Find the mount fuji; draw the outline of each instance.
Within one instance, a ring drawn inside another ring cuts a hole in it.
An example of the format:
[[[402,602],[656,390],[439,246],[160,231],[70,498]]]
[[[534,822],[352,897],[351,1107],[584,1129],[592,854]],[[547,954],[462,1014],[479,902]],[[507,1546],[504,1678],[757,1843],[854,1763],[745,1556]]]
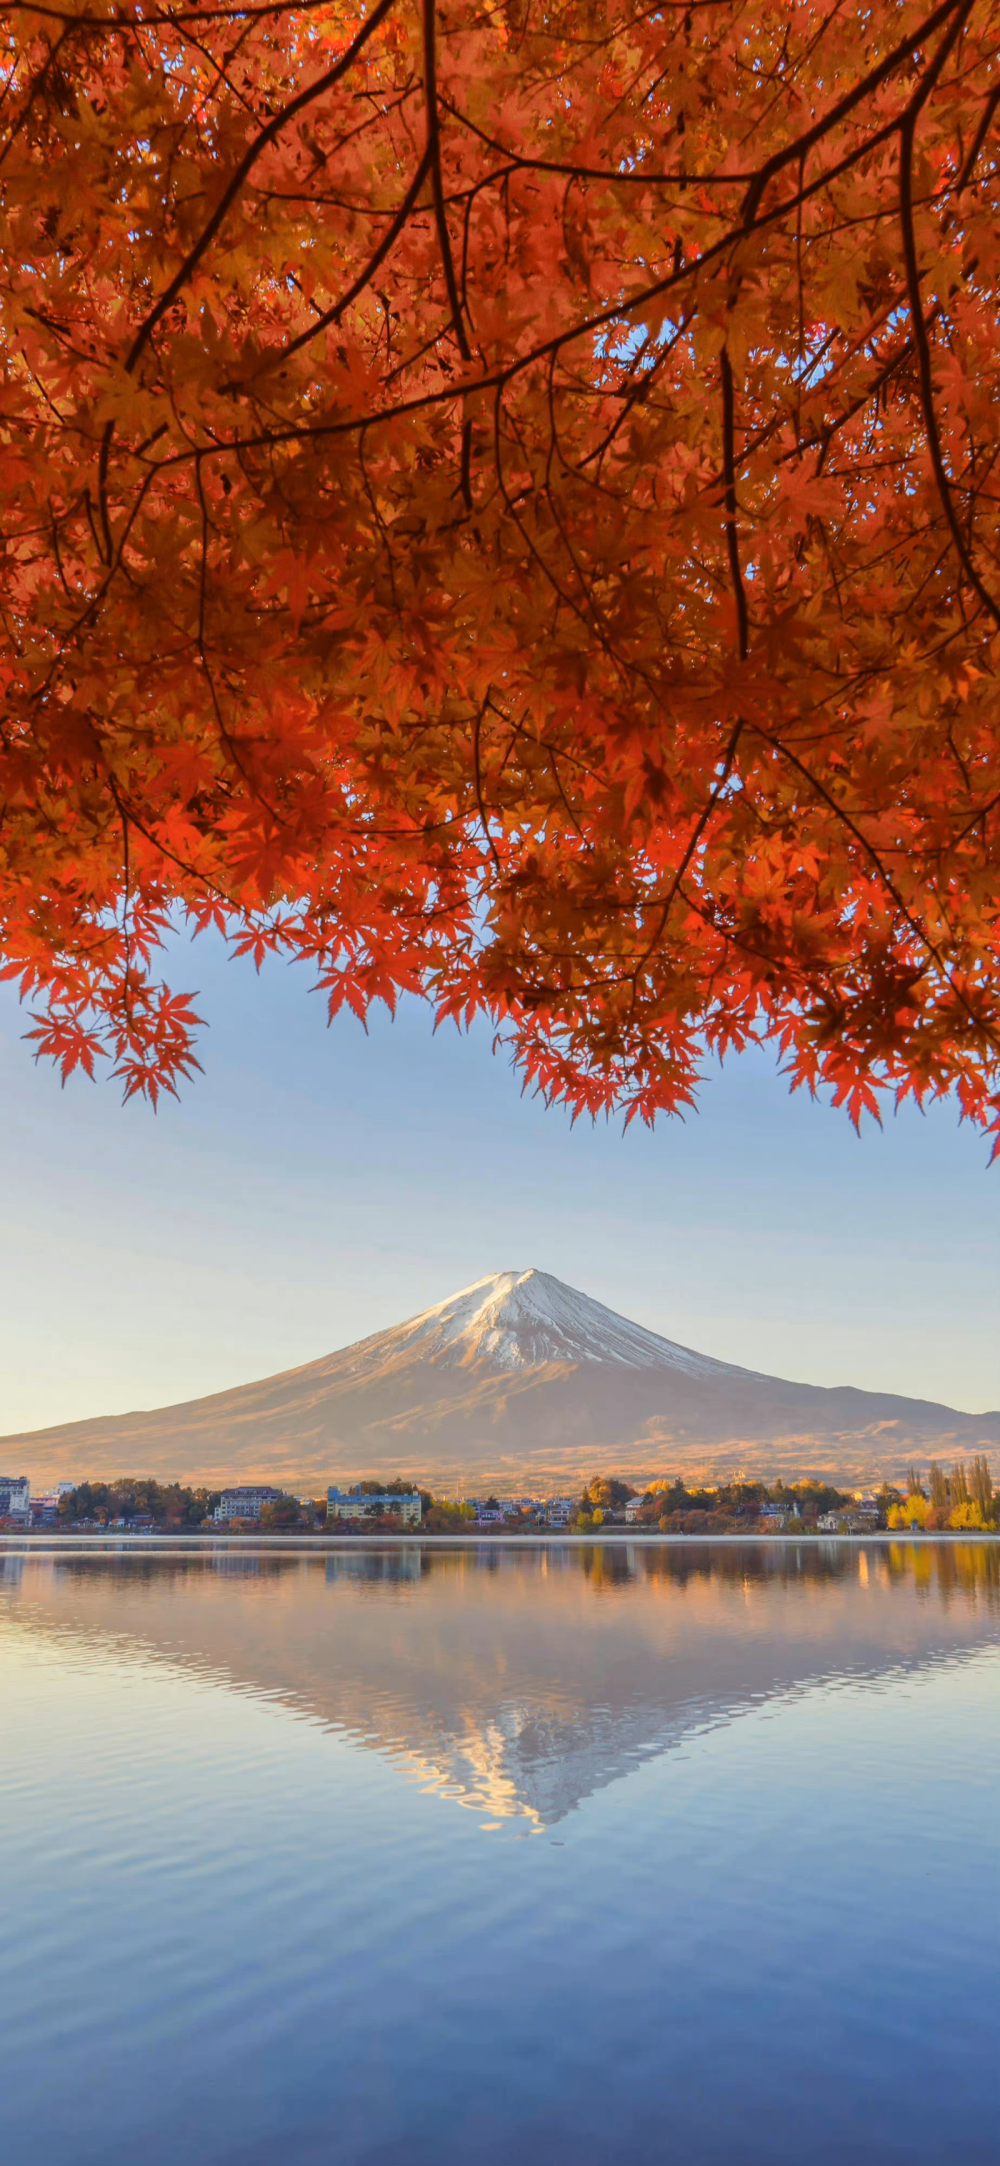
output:
[[[635,1477],[672,1472],[708,1480],[741,1468],[747,1475],[821,1473],[850,1482],[896,1472],[910,1461],[1000,1447],[1000,1411],[974,1416],[916,1398],[791,1382],[704,1356],[626,1319],[541,1270],[493,1274],[397,1326],[304,1366],[195,1401],[0,1438],[0,1461],[27,1465],[36,1479],[132,1473],[220,1482],[255,1477],[303,1490],[352,1476],[414,1475],[443,1494],[490,1487],[562,1488],[598,1470]]]

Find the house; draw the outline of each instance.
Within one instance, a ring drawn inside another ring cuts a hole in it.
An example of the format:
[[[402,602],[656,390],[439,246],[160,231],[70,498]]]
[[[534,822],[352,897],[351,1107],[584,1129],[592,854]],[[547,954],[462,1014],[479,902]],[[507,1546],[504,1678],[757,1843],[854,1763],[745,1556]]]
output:
[[[625,1525],[634,1525],[640,1518],[647,1500],[643,1495],[628,1499],[625,1506]]]
[[[476,1524],[481,1526],[488,1525],[503,1524],[505,1514],[501,1505],[494,1506],[476,1503],[475,1510]]]
[[[563,1497],[553,1497],[546,1500],[543,1509],[545,1521],[552,1527],[566,1526],[575,1509],[574,1500]]]
[[[8,1519],[26,1527],[31,1525],[30,1481],[28,1476],[0,1476],[0,1521]]]
[[[855,1534],[869,1533],[878,1528],[880,1511],[877,1501],[873,1500],[828,1512],[819,1517],[817,1524],[819,1531]]]
[[[36,1496],[32,1494],[30,1501],[31,1524],[33,1528],[55,1525],[58,1521],[59,1511],[59,1497],[57,1493],[51,1492]]]
[[[420,1525],[422,1517],[422,1499],[419,1491],[401,1494],[379,1493],[362,1493],[358,1487],[345,1493],[333,1484],[327,1491],[327,1519],[358,1522],[388,1515],[399,1516],[403,1525]]]
[[[263,1504],[279,1502],[283,1492],[279,1489],[271,1486],[249,1485],[225,1489],[213,1514],[214,1520],[222,1522],[259,1520]]]

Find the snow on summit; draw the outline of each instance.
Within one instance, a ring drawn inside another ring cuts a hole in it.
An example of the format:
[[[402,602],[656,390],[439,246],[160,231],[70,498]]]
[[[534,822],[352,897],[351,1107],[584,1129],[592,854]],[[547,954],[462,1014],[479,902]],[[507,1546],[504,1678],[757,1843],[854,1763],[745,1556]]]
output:
[[[403,1351],[444,1364],[519,1370],[554,1363],[611,1362],[633,1369],[674,1369],[693,1376],[750,1374],[678,1345],[625,1318],[545,1272],[531,1269],[523,1272],[502,1272],[483,1278],[397,1328],[390,1336]]]

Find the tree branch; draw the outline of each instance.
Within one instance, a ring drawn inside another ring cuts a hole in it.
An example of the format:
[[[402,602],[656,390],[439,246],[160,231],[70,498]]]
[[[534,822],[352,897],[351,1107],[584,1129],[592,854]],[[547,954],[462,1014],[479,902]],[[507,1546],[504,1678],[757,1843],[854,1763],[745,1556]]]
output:
[[[917,356],[921,399],[931,461],[940,499],[958,556],[969,582],[996,625],[1000,628],[1000,609],[976,569],[953,504],[950,481],[944,460],[935,406],[931,350],[925,322],[914,222],[913,185],[913,153],[918,116],[971,10],[971,0],[965,0],[960,14],[943,41],[900,125],[900,215],[907,280],[912,334]]]
[[[423,0],[422,8],[427,141],[426,154],[430,160],[435,219],[453,326],[463,361],[471,361],[471,352],[466,335],[448,231],[440,157],[440,133],[436,68],[436,25],[435,0]]]
[[[379,0],[345,52],[332,67],[298,93],[267,123],[244,154],[198,239],[188,253],[175,275],[137,331],[124,364],[127,373],[133,371],[156,326],[176,300],[214,239],[258,158],[267,147],[296,116],[337,83],[351,68],[376,30],[391,12],[397,0]]]

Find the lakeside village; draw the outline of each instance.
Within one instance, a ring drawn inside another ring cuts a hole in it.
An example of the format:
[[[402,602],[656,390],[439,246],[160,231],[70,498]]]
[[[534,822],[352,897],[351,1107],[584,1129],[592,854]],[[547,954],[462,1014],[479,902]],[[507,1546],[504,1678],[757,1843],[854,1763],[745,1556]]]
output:
[[[243,1484],[216,1490],[135,1477],[60,1482],[45,1494],[32,1495],[28,1476],[0,1477],[0,1531],[172,1533],[217,1531],[243,1533],[399,1533],[419,1528],[425,1533],[595,1532],[620,1529],[671,1534],[863,1534],[883,1530],[994,1532],[1000,1531],[1000,1493],[995,1492],[987,1457],[980,1454],[947,1470],[932,1461],[925,1478],[912,1467],[901,1485],[884,1482],[877,1492],[843,1492],[817,1479],[770,1483],[734,1478],[715,1487],[688,1487],[682,1478],[651,1480],[643,1490],[617,1477],[595,1476],[578,1496],[439,1499],[405,1479],[360,1481],[345,1491],[331,1484],[324,1499],[299,1496],[266,1484]]]

